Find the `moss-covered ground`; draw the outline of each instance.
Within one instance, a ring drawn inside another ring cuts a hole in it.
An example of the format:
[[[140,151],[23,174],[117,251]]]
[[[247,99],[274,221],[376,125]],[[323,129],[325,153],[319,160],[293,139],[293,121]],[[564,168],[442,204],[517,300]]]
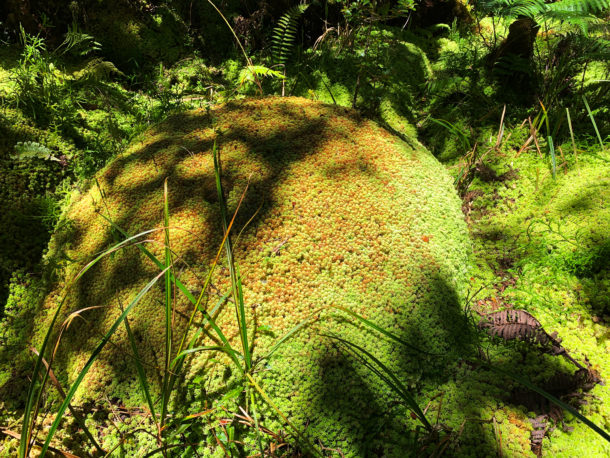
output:
[[[596,59],[579,68],[579,53],[570,53],[561,75],[553,47],[575,34],[549,29],[536,37],[538,100],[491,68],[487,56],[508,32],[508,22],[489,17],[463,28],[457,23],[419,30],[373,22],[348,33],[333,30],[287,65],[286,92],[305,98],[237,99],[260,92],[254,84],[239,82],[244,60],[237,54],[214,59],[191,54],[193,46],[205,45],[215,55],[228,50],[231,37],[218,17],[206,19],[209,29],[186,36],[183,10],[165,7],[135,14],[127,1],[109,13],[90,8],[92,32],[118,70],[92,78],[83,59],[44,52],[28,63],[17,45],[0,49],[0,410],[0,456],[15,456],[19,421],[33,361],[27,345],[39,345],[66,283],[92,255],[122,240],[102,216],[110,218],[131,233],[163,226],[163,181],[168,177],[172,240],[181,280],[196,293],[223,237],[210,148],[217,141],[230,214],[248,185],[236,222],[243,231],[233,247],[241,273],[255,358],[264,354],[283,333],[315,311],[315,318],[253,374],[275,405],[326,456],[423,456],[443,449],[445,456],[534,456],[535,419],[545,415],[549,421],[540,447],[544,457],[609,457],[609,443],[571,415],[524,389],[515,379],[487,369],[484,363],[532,382],[576,408],[601,428],[610,431],[608,386],[577,378],[575,365],[560,355],[543,354],[536,345],[490,338],[476,326],[482,314],[509,309],[531,312],[548,333],[556,332],[569,356],[606,382],[610,376],[610,185],[607,63]],[[170,408],[173,418],[197,415],[173,429],[181,431],[180,444],[169,456],[243,456],[258,450],[254,424],[235,415],[254,413],[238,372],[225,355],[202,353],[189,357],[187,373],[179,381]],[[73,401],[104,448],[119,456],[142,456],[159,446],[154,425],[147,414],[125,330],[121,327],[90,372]],[[55,372],[64,388],[72,382],[103,333],[138,290],[159,271],[133,246],[105,259],[71,290],[61,321],[82,308],[65,333],[55,361]],[[162,287],[158,286],[129,316],[155,399],[159,395],[163,360]],[[327,335],[338,335],[371,351],[403,381],[431,421],[449,435],[416,436],[417,420],[379,378]],[[267,403],[256,404],[265,446],[287,456],[308,455],[307,446]],[[223,304],[217,321],[235,343],[238,339],[232,301],[223,298],[230,288],[226,261],[220,261],[207,306]],[[96,453],[70,413],[61,426],[53,445],[83,457]],[[347,306],[420,349],[403,348],[330,307]],[[536,123],[547,108],[551,126],[540,121],[536,141],[523,148],[531,132],[526,118]],[[148,235],[148,249],[162,258],[163,235],[159,230]],[[50,386],[44,434],[60,397]],[[177,301],[176,328],[184,326],[191,304]],[[604,146],[600,145],[580,94],[587,97]],[[280,80],[262,80],[264,93],[279,93]],[[206,16],[205,6],[191,4],[190,17]],[[570,108],[574,145],[564,115]],[[37,90],[19,88],[30,79]],[[554,138],[554,161],[546,138]],[[569,40],[569,49],[584,49]]]
[[[607,323],[610,318],[609,297],[609,248],[607,236],[610,229],[610,215],[607,202],[610,195],[610,166],[599,149],[582,152],[577,163],[572,152],[558,168],[557,177],[553,178],[549,158],[539,156],[534,148],[518,155],[520,145],[518,140],[490,158],[477,174],[464,203],[474,246],[473,284],[483,288],[473,303],[473,310],[483,313],[509,308],[526,310],[535,316],[548,332],[554,331],[563,339],[562,344],[579,362],[588,361],[606,380],[610,369]],[[576,456],[580,454],[603,456],[608,453],[607,444],[584,425],[573,422],[568,414],[567,429],[559,427],[544,439],[543,450],[554,456]],[[557,367],[532,356],[509,363],[512,351],[497,356],[510,370],[527,375],[541,386],[551,388],[554,371],[573,373],[575,368],[569,364],[561,364]],[[608,388],[598,384],[585,398],[581,411],[606,429],[609,425]],[[565,144],[565,156],[570,145]]]

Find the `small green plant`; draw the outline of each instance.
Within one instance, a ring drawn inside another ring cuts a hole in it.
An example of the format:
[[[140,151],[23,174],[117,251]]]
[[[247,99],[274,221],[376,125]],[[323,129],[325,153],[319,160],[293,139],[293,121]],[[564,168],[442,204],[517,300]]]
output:
[[[36,142],[29,141],[25,142],[18,142],[15,146],[15,150],[16,154],[12,155],[12,159],[22,162],[32,159],[38,159],[49,160],[58,162],[62,162],[62,160],[55,156],[51,150],[45,146]]]

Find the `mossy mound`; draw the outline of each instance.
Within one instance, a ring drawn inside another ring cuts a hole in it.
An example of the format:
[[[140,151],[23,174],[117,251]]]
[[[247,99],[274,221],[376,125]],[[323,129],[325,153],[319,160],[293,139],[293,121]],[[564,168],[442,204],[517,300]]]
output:
[[[114,244],[117,237],[101,214],[107,216],[131,234],[163,225],[164,180],[168,178],[171,236],[182,282],[197,293],[223,238],[211,150],[216,141],[222,164],[222,179],[231,215],[249,183],[235,226],[242,232],[233,249],[241,272],[250,330],[259,356],[289,329],[320,308],[337,305],[360,313],[430,352],[450,354],[464,343],[466,324],[460,310],[469,245],[459,201],[444,169],[424,148],[416,149],[352,111],[298,98],[267,98],[228,103],[212,111],[199,110],[176,115],[152,130],[97,175],[97,183],[74,199],[64,226],[51,243],[50,258],[69,260],[54,291],[45,300],[46,321],[41,319],[37,334],[41,336],[64,286],[92,256]],[[415,425],[402,407],[399,422],[384,413],[393,397],[377,378],[328,342],[322,332],[332,332],[367,348],[415,387],[423,390],[445,380],[446,359],[409,354],[332,311],[326,309],[315,324],[303,329],[287,343],[257,376],[280,410],[325,446],[340,447],[348,454],[369,453],[376,442],[400,451],[408,440],[405,430]],[[134,246],[114,254],[97,265],[70,291],[64,315],[88,307],[63,335],[55,370],[66,381],[73,380],[98,340],[124,307],[159,270]],[[76,394],[79,399],[96,399],[102,392],[127,404],[141,403],[129,342],[121,327]],[[159,284],[135,308],[129,320],[152,380],[156,381],[163,358],[163,289]],[[196,411],[214,393],[231,385],[231,368],[206,354],[191,359],[188,380],[202,389],[188,390],[173,408]],[[224,264],[214,273],[210,308],[230,289],[228,272]],[[225,334],[238,341],[232,304],[226,304],[217,321]],[[148,233],[148,248],[162,260],[163,231]],[[191,310],[189,302],[177,299],[176,329],[183,328]],[[261,412],[266,425],[275,430],[282,428],[271,409]],[[431,392],[425,391],[421,403],[426,403]]]

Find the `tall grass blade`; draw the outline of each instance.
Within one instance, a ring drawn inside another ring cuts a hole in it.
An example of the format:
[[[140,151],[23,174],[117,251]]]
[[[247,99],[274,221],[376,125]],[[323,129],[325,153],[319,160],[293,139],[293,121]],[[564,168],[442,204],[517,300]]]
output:
[[[592,112],[587,101],[587,100],[583,94],[582,98],[589,116],[593,125],[595,131],[602,151],[605,151],[603,142],[599,131],[595,120]]]
[[[239,303],[239,318],[241,338],[243,345],[244,358],[246,363],[246,370],[250,370],[252,367],[252,352],[248,341],[244,299],[241,278],[238,266],[234,264],[235,273],[237,284],[237,292]]]
[[[181,343],[178,349],[177,353],[181,352],[183,348],[195,315],[197,311],[201,312],[205,320],[209,324],[220,339],[226,346],[231,347],[227,339],[212,317],[205,309],[201,307],[201,303],[204,297],[227,238],[226,233],[219,247],[203,287],[198,297],[195,297],[183,283],[170,271],[173,284],[177,287],[194,306],[188,323],[184,331]],[[145,247],[140,245],[136,245],[140,251],[144,254],[160,269],[164,269],[167,267],[160,260]],[[128,233],[108,217],[100,213],[100,216],[106,220],[111,226],[125,237],[129,237]],[[241,197],[229,226],[229,231],[231,230],[248,188],[247,185]],[[231,357],[241,370],[238,358],[234,355]],[[154,229],[146,232],[152,232],[160,229]],[[169,386],[173,386],[172,382]]]
[[[200,306],[220,257],[220,255],[225,244],[230,243],[229,235],[249,186],[249,182],[241,196],[236,209],[231,220],[227,226],[226,220],[226,207],[221,198],[221,210],[224,233],[223,239],[211,267],[203,287],[199,296],[194,304],[193,310],[185,330],[179,347],[177,353],[181,354],[184,348],[185,343],[195,315],[198,309],[203,314],[205,321],[201,328],[209,323],[223,343],[223,347],[240,371],[244,371],[240,363],[240,359],[241,355],[235,351],[213,318],[214,313],[210,314]],[[168,388],[170,392],[173,390],[177,374],[181,371],[184,360],[184,356],[176,359],[172,366],[172,373],[170,379]],[[217,187],[219,187],[220,177],[220,165],[216,153],[216,143],[214,143],[213,149],[213,153],[217,183]],[[241,358],[246,361],[246,368],[251,367],[251,356]],[[195,341],[195,337],[188,343],[187,348],[192,348]],[[240,287],[239,291],[241,297],[242,311],[243,309],[243,294]],[[217,305],[219,308],[227,297],[221,299]],[[235,288],[232,280],[232,293]],[[248,344],[244,348],[249,351]],[[222,196],[222,190],[220,187],[220,193]],[[196,333],[198,336],[199,330]]]
[[[165,423],[165,419],[167,414],[167,407],[171,393],[169,392],[170,366],[172,347],[172,288],[173,284],[172,280],[173,276],[171,267],[165,271],[165,364],[163,376],[161,401],[162,405],[160,423],[162,428]],[[165,265],[172,266],[172,260],[170,242],[169,210],[168,182],[165,178],[164,185],[164,202],[163,213],[164,217]]]
[[[182,351],[176,356],[172,362],[172,377],[170,381],[169,391],[172,392],[176,379],[176,375],[181,373],[185,359],[184,359],[187,354]],[[195,344],[205,327],[209,322],[204,315],[204,319],[200,325],[194,333],[186,347],[188,349],[193,349]],[[237,352],[231,347],[227,348],[226,346],[217,346],[217,349],[226,353],[235,361],[244,357]],[[209,313],[210,317],[214,317],[220,308],[231,294],[230,291],[223,296],[221,298]]]
[[[130,237],[101,253],[83,267],[66,288],[49,326],[41,347],[38,351],[38,355],[32,376],[32,381],[29,386],[28,391],[22,424],[21,440],[18,454],[20,458],[25,458],[28,454],[30,441],[34,423],[36,419],[36,415],[32,415],[33,411],[37,411],[38,406],[47,380],[49,371],[45,372],[42,382],[39,382],[40,373],[43,365],[43,359],[47,349],[51,335],[64,304],[67,298],[68,293],[71,288],[82,276],[102,259],[120,249],[132,243],[141,237],[157,230],[151,229],[140,233]]]
[[[200,347],[195,347],[184,350],[177,355],[172,362],[172,366],[176,364],[187,355],[203,351],[221,351],[226,353],[231,356],[232,354],[236,354],[243,358],[241,354],[229,347],[221,346],[198,346]]]
[[[172,266],[169,266],[156,276],[142,289],[125,309],[107,332],[94,350],[83,368],[72,385],[59,409],[47,435],[47,437],[40,455],[44,456],[57,429],[62,419],[67,407],[78,388],[91,367],[107,343],[120,325],[125,319],[131,310],[165,273]]]
[[[320,310],[314,312],[307,318],[306,318],[296,325],[280,338],[279,338],[267,353],[267,354],[257,359],[257,363],[264,360],[268,360],[281,346],[282,344],[302,328],[306,325],[313,321],[315,316]]]
[[[548,146],[551,157],[552,171],[552,175],[555,180],[556,176],[556,158],[553,140],[551,136],[548,136],[547,139]]]
[[[222,171],[219,154],[216,143],[214,143],[212,151],[214,163],[216,185],[221,213],[222,222],[224,233],[226,239],[225,246],[230,275],[237,322],[246,366],[244,370],[249,371],[251,368],[251,357],[247,333],[245,314],[245,308],[243,298],[243,293],[238,271],[235,265],[233,255],[232,248],[228,226],[227,210],[221,181]]]
[[[350,349],[355,356],[356,356],[378,375],[394,392],[400,396],[408,407],[412,410],[419,420],[428,431],[434,429],[425,416],[425,415],[413,397],[404,385],[389,368],[373,355],[365,349],[340,337],[327,334],[324,335],[340,342]],[[374,363],[373,366],[366,358]]]
[[[578,163],[577,155],[577,151],[575,141],[573,129],[570,115],[569,108],[566,107],[566,111],[568,124],[571,137],[571,139],[575,160],[575,162]]]
[[[443,356],[443,354],[435,353],[431,353],[421,349],[413,345],[367,319],[346,308],[339,306],[334,305],[330,307],[332,307],[342,311],[350,315],[366,325],[390,338],[391,339],[419,353],[425,354],[431,356]]]
[[[483,365],[494,372],[505,376],[511,378],[544,397],[549,401],[558,406],[568,411],[586,425],[593,430],[607,441],[610,442],[610,434],[601,428],[568,404],[562,401],[546,391],[538,387],[522,377],[510,372],[505,371],[490,364],[483,361]]]
[[[185,296],[194,306],[194,308],[184,335],[182,340],[185,340],[191,323],[194,318],[196,311],[200,311],[210,325],[222,340],[224,336],[212,317],[211,317],[206,310],[200,307],[202,299],[209,283],[216,264],[224,246],[224,239],[220,246],[205,283],[199,297],[195,297],[183,283],[176,277],[172,274],[172,281]],[[138,249],[148,257],[158,268],[163,270],[166,268],[165,264],[158,260],[155,255],[150,252],[147,248],[141,245],[136,245]],[[125,237],[129,237],[128,233],[106,216],[100,214],[108,223]],[[146,233],[157,231],[160,229],[147,230]]]
[[[96,440],[93,435],[87,427],[85,422],[81,415],[68,403],[68,408],[70,412],[77,422],[79,426],[83,431],[89,440],[101,454],[106,453]],[[43,357],[43,363],[48,371],[49,377],[56,388],[61,397],[65,398],[65,393],[47,361]],[[29,349],[37,356],[39,356],[38,352],[34,347]]]
[[[550,124],[548,114],[546,109],[542,101],[539,101],[540,104],[543,112],[543,117],[541,120],[537,130],[541,130],[540,129],[541,126],[544,121],[545,125],[547,133],[547,137],[551,136]]]
[[[159,432],[161,431],[161,426],[160,426],[155,412],[154,403],[150,394],[149,386],[145,372],[141,362],[141,358],[137,346],[133,333],[129,324],[129,320],[126,318],[124,322],[130,345],[134,354],[134,358],[140,385],[144,393],[150,412]]]
[[[255,429],[257,438],[257,444],[262,458],[265,456],[261,438],[260,429],[256,408],[256,404],[254,392],[251,388],[249,390],[251,407],[253,415],[255,425]]]

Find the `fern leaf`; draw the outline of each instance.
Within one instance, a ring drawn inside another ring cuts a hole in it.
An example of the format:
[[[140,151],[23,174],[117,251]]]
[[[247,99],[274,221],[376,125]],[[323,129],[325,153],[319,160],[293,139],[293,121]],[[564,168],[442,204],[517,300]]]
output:
[[[247,83],[252,83],[256,81],[256,77],[274,77],[279,79],[283,79],[284,75],[280,72],[264,66],[260,65],[251,65],[246,67],[240,72],[239,79],[239,85],[242,86]]]
[[[279,64],[285,64],[290,56],[291,49],[295,41],[297,34],[298,22],[301,15],[305,12],[309,5],[302,4],[290,8],[279,20],[277,25],[273,30],[271,39],[272,43],[272,50],[274,61]]]
[[[25,142],[18,142],[15,146],[16,154],[11,156],[12,159],[19,162],[25,162],[31,159],[40,159],[61,162],[61,160],[53,155],[51,150],[45,146],[36,142],[29,141]]]
[[[610,7],[610,0],[564,0],[546,5],[548,11],[557,12],[590,13],[598,13]]]
[[[505,310],[503,311],[495,312],[485,315],[483,320],[479,323],[479,327],[492,336],[496,336],[506,340],[520,340],[538,344],[544,347],[549,347],[551,353],[558,354],[562,352],[563,348],[560,344],[560,340],[555,333],[550,335],[543,329],[539,321],[526,311],[522,310]]]

